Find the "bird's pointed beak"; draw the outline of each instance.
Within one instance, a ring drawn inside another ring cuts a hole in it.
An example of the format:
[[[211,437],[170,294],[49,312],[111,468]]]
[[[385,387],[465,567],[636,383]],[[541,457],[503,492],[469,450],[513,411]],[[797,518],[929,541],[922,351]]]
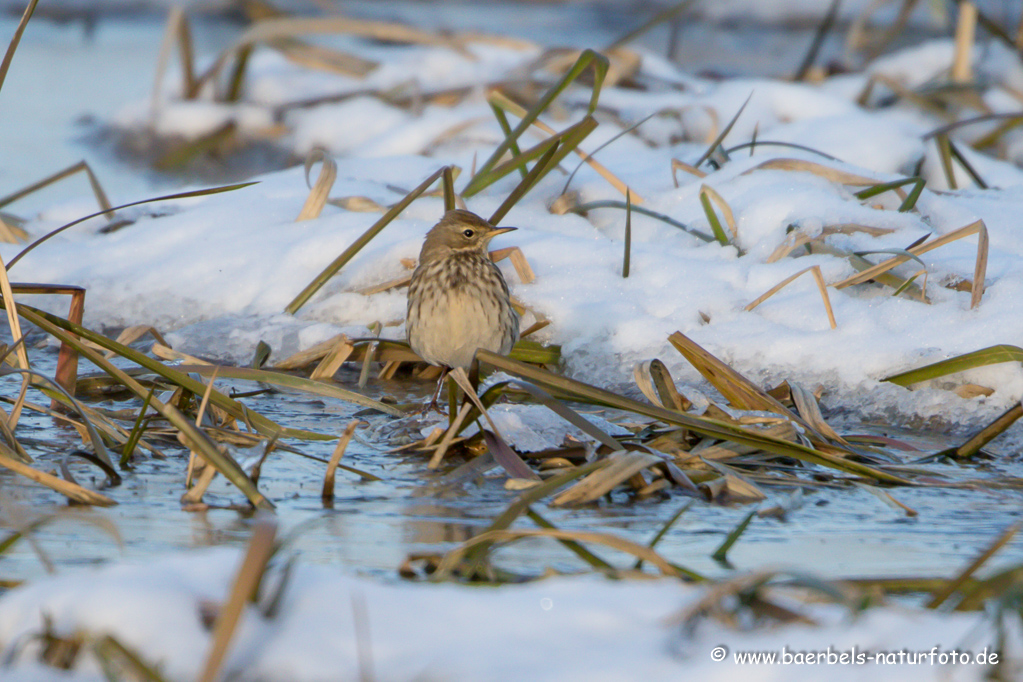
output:
[[[489,235],[492,238],[497,236],[501,234],[517,230],[519,228],[513,227],[502,227],[500,228],[492,228]]]

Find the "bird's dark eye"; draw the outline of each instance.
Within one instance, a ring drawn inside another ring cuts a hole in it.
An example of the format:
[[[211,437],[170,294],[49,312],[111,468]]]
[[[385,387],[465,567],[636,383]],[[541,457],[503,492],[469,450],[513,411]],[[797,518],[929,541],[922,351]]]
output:
[[[471,239],[474,235],[475,234],[473,230],[471,229],[465,229],[462,234],[467,238]]]

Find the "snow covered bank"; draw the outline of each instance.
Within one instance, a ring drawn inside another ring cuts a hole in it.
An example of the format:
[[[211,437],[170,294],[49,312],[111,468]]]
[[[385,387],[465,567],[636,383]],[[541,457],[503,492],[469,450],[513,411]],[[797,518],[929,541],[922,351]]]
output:
[[[512,210],[504,222],[522,228],[515,236],[538,278],[524,285],[504,262],[514,295],[536,315],[552,321],[536,338],[561,345],[568,373],[599,385],[630,384],[633,364],[659,356],[681,382],[699,381],[665,339],[678,329],[763,384],[787,379],[825,387],[825,404],[859,418],[979,423],[1023,398],[1023,374],[1018,363],[1000,364],[915,393],[878,381],[889,374],[994,344],[1018,345],[1023,337],[1023,227],[1023,172],[1018,168],[1023,132],[1011,130],[1001,138],[1003,160],[974,151],[967,144],[997,123],[963,127],[952,134],[973,167],[994,189],[948,189],[931,133],[946,119],[888,88],[913,88],[946,71],[953,55],[950,41],[937,41],[885,57],[860,74],[833,77],[816,86],[760,79],[697,80],[652,55],[644,55],[638,72],[601,92],[600,126],[581,146],[588,152],[650,114],[654,117],[600,151],[596,157],[630,186],[642,206],[706,234],[711,230],[699,196],[702,185],[717,191],[735,215],[736,233],[728,246],[705,242],[675,226],[637,212],[632,219],[631,275],[622,278],[625,212],[609,207],[559,215],[548,208],[567,186],[564,175],[551,174]],[[259,184],[236,192],[159,207],[157,216],[136,208],[137,223],[105,235],[96,221],[61,235],[29,256],[13,273],[17,279],[87,286],[86,323],[101,326],[154,323],[184,351],[246,362],[259,339],[268,341],[279,359],[340,332],[366,337],[369,324],[382,323],[384,337],[403,337],[404,289],[366,295],[360,291],[409,273],[402,260],[415,259],[424,234],[443,212],[439,198],[420,199],[376,238],[294,318],[280,313],[297,292],[380,215],[329,206],[316,220],[294,223],[308,192],[300,168],[258,177]],[[392,204],[439,166],[452,163],[464,169],[459,185],[503,136],[481,93],[486,84],[544,72],[536,46],[469,41],[456,50],[449,46],[394,46],[343,39],[344,47],[379,65],[364,79],[307,69],[263,48],[251,55],[245,101],[235,104],[173,100],[151,117],[148,104],[126,108],[118,122],[198,137],[231,120],[254,134],[280,115],[286,132],[279,142],[299,154],[320,145],[341,158],[332,196]],[[950,287],[974,279],[977,236],[952,242],[895,271],[925,287],[930,305],[870,283],[829,291],[838,328],[831,329],[813,278],[803,276],[750,312],[745,307],[784,278],[815,265],[832,285],[856,272],[846,257],[785,247],[806,240],[848,253],[900,250],[923,238],[943,235],[982,219],[991,237],[983,300],[973,309],[969,292]],[[1023,68],[1017,55],[994,43],[976,48],[976,70],[986,111],[1018,110]],[[750,97],[724,145],[761,140],[755,152],[733,150],[730,161],[703,178],[672,168],[672,159],[694,164],[717,132]],[[862,200],[854,194],[866,184],[913,175],[918,167],[928,184],[913,210],[900,213],[894,192]],[[580,202],[623,199],[605,180],[585,165],[571,182]],[[468,200],[468,208],[487,217],[517,181],[511,176]],[[28,228],[38,235],[80,214],[81,205],[48,210]],[[566,115],[577,117],[590,95],[582,86],[565,92]],[[966,400],[945,389],[971,382],[994,392]],[[338,101],[294,108],[289,103],[327,95]],[[395,89],[416,100],[416,91],[427,97],[417,105],[399,104]],[[797,158],[799,168],[764,167],[765,162]],[[454,105],[430,94],[456,88]],[[768,142],[798,143],[832,158]],[[19,248],[3,244],[0,251],[8,261]],[[969,176],[957,167],[959,185],[970,185]]]
[[[505,680],[675,680],[684,675],[709,680],[805,680],[826,678],[840,680],[982,680],[990,665],[940,663],[925,657],[919,664],[896,664],[899,651],[943,654],[996,652],[991,619],[981,614],[944,614],[897,606],[871,608],[857,616],[840,606],[796,607],[818,623],[731,630],[711,620],[701,621],[692,632],[672,623],[708,591],[667,579],[611,581],[598,577],[553,578],[527,584],[493,588],[382,582],[342,575],[326,567],[299,563],[292,572],[276,615],[265,617],[266,599],[246,606],[224,665],[226,679],[299,681],[355,679],[363,672],[378,680],[442,679]],[[198,679],[210,644],[209,616],[227,596],[241,555],[236,550],[216,550],[166,556],[140,564],[120,564],[43,579],[0,597],[0,657],[4,680],[103,680],[92,656],[82,653],[72,673],[59,675],[35,662],[40,646],[31,637],[42,632],[47,617],[56,636],[84,635],[87,639],[110,635],[156,666],[169,681]],[[803,664],[739,664],[735,658],[749,652],[803,654]],[[826,652],[869,655],[858,665],[826,662]],[[825,652],[822,664],[805,664],[806,652]],[[882,652],[895,655],[882,664],[874,659]],[[280,576],[272,572],[266,588],[276,584]]]

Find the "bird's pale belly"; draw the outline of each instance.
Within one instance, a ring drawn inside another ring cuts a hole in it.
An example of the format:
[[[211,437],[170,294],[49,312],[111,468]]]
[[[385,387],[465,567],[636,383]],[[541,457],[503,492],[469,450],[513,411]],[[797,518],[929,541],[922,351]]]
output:
[[[413,345],[427,362],[438,365],[468,368],[478,347],[502,354],[508,353],[511,347],[504,347],[510,339],[502,332],[496,320],[489,319],[479,298],[475,297],[464,291],[449,291],[446,296],[428,297],[414,313],[419,317],[415,324],[415,338],[411,339]]]

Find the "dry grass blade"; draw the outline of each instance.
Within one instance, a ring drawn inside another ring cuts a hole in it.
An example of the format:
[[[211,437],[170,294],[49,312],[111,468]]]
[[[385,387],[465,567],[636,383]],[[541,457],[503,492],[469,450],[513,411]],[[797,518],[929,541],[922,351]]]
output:
[[[800,276],[808,272],[812,273],[818,288],[828,316],[830,327],[835,330],[837,325],[825,282],[819,265],[815,265],[804,269],[786,278],[746,306],[745,311],[751,311],[759,305],[796,279]]]
[[[347,447],[351,440],[356,428],[365,422],[358,420],[353,420],[346,428],[339,440],[332,455],[325,474],[321,497],[326,501],[333,500],[334,496],[335,480],[335,473]]]
[[[671,165],[673,182],[675,187],[679,187],[677,172],[679,170],[683,170],[698,178],[705,178],[707,173],[695,167],[676,159],[671,159]]]
[[[524,284],[528,284],[534,282],[536,278],[535,274],[520,247],[514,246],[491,251],[489,255],[492,261],[498,262],[506,257],[510,259],[515,270],[520,280]]]
[[[152,397],[149,404],[180,431],[187,447],[198,450],[207,463],[215,467],[243,493],[255,507],[263,509],[272,509],[273,505],[259,492],[256,486],[234,460],[220,451],[215,444],[176,408]],[[116,379],[141,399],[145,399],[149,393],[139,382],[98,353],[82,344],[65,329],[70,328],[79,335],[94,341],[105,338],[88,330],[27,306],[19,306],[19,314],[48,333],[76,348],[83,356]],[[133,360],[137,357],[152,365],[163,366],[121,345],[121,354]],[[194,394],[206,387],[184,376],[182,380],[192,385]],[[216,404],[218,397],[223,401],[236,402],[214,392],[210,397]],[[263,418],[264,424],[270,421]]]
[[[650,402],[666,409],[684,412],[690,408],[692,403],[678,392],[669,371],[662,361],[654,359],[637,364],[634,370],[634,378],[641,391]]]
[[[365,59],[353,54],[319,45],[307,43],[296,39],[283,38],[268,41],[268,45],[276,50],[287,59],[304,67],[357,78],[364,78],[379,66],[378,62]],[[238,50],[235,73],[238,74],[233,80],[235,91],[239,90],[243,72],[244,64],[252,50],[251,46]],[[229,96],[227,101],[234,101],[238,98]],[[240,62],[243,68],[237,67]]]
[[[740,504],[759,502],[767,498],[762,489],[746,477],[739,474],[738,470],[723,463],[707,459],[701,458],[704,464],[721,474],[722,479],[720,483],[714,482],[713,487],[706,483],[700,486],[710,492],[711,499]]]
[[[814,239],[804,243],[809,254],[826,254],[846,259],[859,273],[875,267],[875,264],[854,253],[850,253],[834,247],[818,239]],[[895,275],[890,271],[879,273],[870,279],[887,286],[909,297],[916,298],[925,303],[930,303],[924,290],[908,279]]]
[[[584,418],[578,413],[552,397],[549,393],[531,383],[517,380],[504,382],[527,392],[537,401],[598,442],[614,451],[619,451],[624,449],[621,443]],[[488,392],[500,388],[500,382],[489,387]]]
[[[15,300],[7,272],[7,268],[0,257],[0,293],[6,303],[5,308],[9,326],[12,337],[15,341],[15,351],[19,367],[26,371],[30,368],[29,361],[23,338]],[[26,373],[23,377],[19,395],[7,419],[7,427],[12,432],[16,430],[30,381],[30,376]]]
[[[151,112],[155,114],[158,108],[162,92],[163,81],[174,44],[176,39],[178,45],[183,81],[183,96],[187,98],[193,92],[195,79],[192,40],[187,18],[182,7],[175,5],[170,8],[158,55],[151,99]]]
[[[0,199],[0,208],[77,173],[82,172],[86,174],[98,204],[102,210],[100,214],[106,214],[108,218],[113,216],[113,209],[107,196],[90,166],[83,160],[26,187]]]
[[[13,244],[22,243],[28,239],[28,232],[23,229],[20,225],[15,222],[9,214],[0,213],[0,242]]]
[[[952,145],[948,136],[943,134],[939,134],[935,136],[936,144],[944,176],[949,189],[954,190],[958,188],[955,172],[952,160],[953,156],[952,151]]]
[[[195,424],[197,428],[202,428],[202,421],[217,377],[217,373],[215,370],[208,382],[196,414]],[[196,454],[194,450],[190,450],[188,463],[186,473],[186,487],[191,485],[192,476],[195,464]],[[195,501],[201,499],[203,493],[208,485],[208,481],[197,494]],[[153,392],[151,390],[147,397],[150,402]]]
[[[245,606],[252,598],[258,588],[274,550],[274,541],[276,533],[276,525],[270,518],[264,518],[255,524],[252,537],[229,596],[217,615],[211,640],[210,649],[207,655],[203,671],[198,678],[199,682],[216,682],[232,638]]]
[[[908,517],[917,517],[919,512],[898,500],[888,492],[880,488],[858,482],[853,484],[860,489],[870,493],[889,506],[904,513]]]
[[[973,80],[972,67],[972,55],[974,47],[978,12],[973,2],[960,2],[955,31],[955,49],[953,61],[951,68],[951,80],[956,83],[969,83]]]
[[[820,410],[818,402],[814,394],[799,384],[790,381],[788,384],[792,399],[800,416],[818,432],[833,441],[849,447],[848,443],[826,422]]]
[[[539,481],[539,477],[505,442],[501,436],[498,428],[481,402],[464,369],[459,367],[452,370],[449,375],[465,393],[469,399],[486,419],[490,426],[496,439],[494,443],[495,447],[490,447],[496,461],[514,478]],[[487,443],[489,447],[492,443],[488,438]]]
[[[290,356],[275,363],[273,369],[284,371],[302,369],[307,367],[315,362],[320,361],[328,355],[337,346],[339,342],[346,338],[344,334],[339,334],[329,339],[319,343],[303,351],[300,351]]]
[[[979,304],[983,293],[988,257],[989,240],[986,226],[981,219],[933,240],[908,248],[907,254],[893,257],[832,285],[838,290],[872,279],[891,270],[915,256],[925,253],[957,240],[974,234],[978,234],[978,245],[974,276],[971,291],[971,309]]]
[[[939,454],[962,459],[967,459],[977,454],[988,443],[1002,433],[1023,416],[1023,404],[1017,403],[969,439],[959,447],[944,451]]]
[[[275,371],[250,368],[213,365],[183,365],[173,368],[179,372],[192,372],[207,376],[217,371],[222,377],[263,382],[294,389],[313,394],[336,398],[374,409],[389,415],[399,417],[405,414],[402,410],[391,405],[377,401],[334,384],[316,381]],[[264,418],[258,421],[265,425],[273,425],[268,431],[262,428],[260,423],[253,422],[265,436],[279,431],[282,435],[307,434],[299,437],[332,440],[333,437],[306,431],[283,428]],[[214,401],[220,408],[225,406],[216,400],[224,394],[214,394]]]
[[[391,208],[339,256],[333,261],[297,295],[285,309],[289,314],[294,314],[331,278],[360,251],[373,238],[390,223],[413,201],[428,190],[444,173],[444,167],[434,172],[422,183]]]
[[[35,10],[38,0],[30,0],[15,30],[2,61],[0,61],[0,89],[1,91],[11,63],[25,29]]]
[[[673,346],[720,392],[731,405],[739,409],[767,411],[776,413],[799,423],[804,423],[796,415],[778,401],[733,369],[680,332],[675,331],[668,339]]]
[[[650,548],[607,533],[540,528],[536,529],[504,530],[488,530],[470,539],[444,556],[432,577],[433,580],[446,580],[455,572],[470,552],[478,546],[490,547],[495,543],[507,543],[527,538],[546,537],[559,540],[569,540],[581,543],[600,544],[632,555],[654,565],[666,576],[683,577],[685,574]]]
[[[454,184],[456,175],[455,171],[455,167],[450,166],[446,166],[443,171],[442,180],[442,185],[444,200],[444,208],[445,212],[453,210],[457,208],[457,196]]]
[[[312,372],[309,378],[314,381],[330,379],[334,376],[343,364],[350,356],[354,350],[354,347],[346,335],[340,335],[335,344]]]
[[[321,162],[321,168],[315,184],[311,186],[311,190],[296,221],[296,222],[318,218],[329,198],[329,193],[332,188],[337,176],[337,163],[321,148],[316,148],[309,153],[305,161],[305,174],[307,186],[309,185],[309,174],[312,167],[316,162]]]
[[[619,451],[607,456],[608,465],[592,473],[553,499],[552,506],[564,506],[585,504],[596,500],[639,472],[664,461],[661,457],[648,453],[636,451]]]
[[[141,682],[166,682],[164,677],[158,673],[156,667],[144,661],[140,655],[110,635],[105,635],[92,644],[92,650],[107,678],[111,680],[131,679]]]
[[[162,360],[185,363],[191,365],[203,365],[212,366],[212,363],[202,359],[174,349],[167,346],[159,342],[155,342],[150,346],[150,351],[153,355]],[[117,354],[109,350],[105,353],[107,358],[113,357]],[[89,344],[98,348],[103,348],[95,344]],[[123,343],[119,339],[118,343]]]
[[[443,437],[437,447],[428,464],[428,469],[435,469],[439,466],[455,438],[473,407],[472,403],[466,402],[461,407],[445,432]]]
[[[481,349],[476,353],[480,362],[525,379],[574,400],[580,400],[649,417],[670,424],[681,426],[705,436],[751,446],[758,449],[885,482],[905,485],[909,483],[907,479],[833,454],[834,448],[816,450],[796,443],[758,433],[735,424],[673,411],[647,404],[594,387]],[[808,431],[813,430],[780,404],[774,401],[790,418]]]
[[[220,54],[211,66],[197,79],[192,92],[192,97],[208,82],[212,81],[221,72],[232,56],[261,43],[268,43],[309,35],[349,34],[377,40],[448,47],[471,60],[476,60],[474,55],[463,47],[460,42],[437,33],[420,30],[407,25],[377,21],[360,20],[341,16],[300,17],[276,16],[259,21],[246,30],[233,44]]]
[[[69,499],[84,504],[102,506],[112,506],[118,503],[101,494],[43,472],[11,458],[4,454],[0,453],[0,465],[10,470],[45,486],[63,495]]]
[[[115,340],[116,342],[127,346],[137,341],[142,338],[147,334],[152,336],[157,344],[169,349],[169,345],[158,329],[149,325],[135,325],[126,328],[120,332]],[[117,354],[111,350],[106,350],[106,358],[114,357]]]
[[[877,179],[852,173],[814,162],[799,159],[787,158],[771,159],[745,171],[743,175],[763,170],[777,170],[797,172],[809,172],[833,182],[850,186],[865,187],[874,187],[880,183]],[[894,187],[895,192],[903,199],[907,196],[905,191],[898,187]]]
[[[112,211],[116,211],[131,207],[150,203],[211,195],[235,190],[257,184],[255,181],[236,184],[183,192],[146,199],[128,203],[90,214],[62,226],[39,238],[23,249],[6,265],[8,269],[12,268],[18,261],[38,246],[56,235],[68,229],[91,219]]]
[[[974,351],[914,369],[885,377],[882,381],[887,381],[901,386],[905,386],[978,367],[1005,362],[1023,362],[1023,348],[1005,344],[1001,344]]]
[[[940,590],[936,592],[926,606],[933,609],[940,606],[969,580],[974,574],[981,567],[995,554],[1011,540],[1023,527],[1023,521],[1018,521],[1006,529],[999,537],[967,566],[955,578],[951,580]]]

